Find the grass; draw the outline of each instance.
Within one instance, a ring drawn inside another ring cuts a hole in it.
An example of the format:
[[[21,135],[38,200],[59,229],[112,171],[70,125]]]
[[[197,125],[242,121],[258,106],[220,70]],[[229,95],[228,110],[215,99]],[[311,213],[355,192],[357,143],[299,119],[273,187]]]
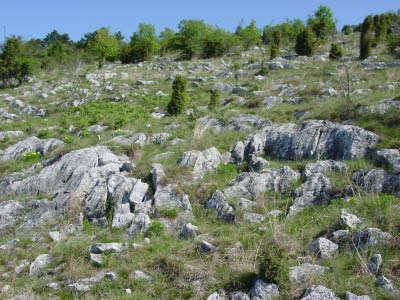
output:
[[[135,299],[203,299],[220,288],[230,292],[249,289],[257,276],[280,284],[282,299],[301,296],[305,289],[290,287],[287,280],[288,268],[304,261],[308,244],[319,236],[328,235],[337,228],[341,209],[345,208],[361,218],[364,226],[377,227],[392,234],[395,241],[386,247],[374,247],[357,255],[349,244],[341,246],[339,254],[330,260],[319,260],[313,257],[309,258],[313,263],[322,264],[330,268],[330,272],[310,283],[319,283],[335,290],[336,294],[343,298],[346,291],[369,295],[374,299],[389,298],[380,290],[375,288],[373,278],[363,270],[362,266],[374,252],[383,255],[383,273],[400,285],[399,237],[400,217],[393,205],[400,204],[399,197],[359,193],[347,200],[337,198],[328,205],[307,208],[289,220],[284,216],[267,218],[260,224],[235,223],[229,224],[215,218],[215,214],[204,209],[204,204],[215,190],[224,188],[243,171],[232,164],[222,164],[198,181],[193,183],[191,171],[179,168],[177,162],[182,153],[189,150],[204,150],[214,146],[221,152],[228,151],[238,140],[244,140],[250,132],[225,131],[219,134],[207,131],[200,136],[193,137],[197,120],[202,117],[212,117],[225,121],[242,114],[251,114],[278,123],[289,122],[298,123],[307,119],[326,119],[337,122],[350,122],[379,134],[381,138],[379,147],[400,148],[400,125],[398,111],[390,111],[385,115],[359,114],[360,107],[400,95],[400,88],[392,90],[379,87],[388,82],[399,81],[399,68],[376,71],[366,71],[356,62],[352,71],[352,89],[371,89],[364,95],[352,95],[350,100],[342,96],[345,84],[343,66],[336,62],[303,63],[291,70],[270,70],[263,81],[255,82],[252,77],[216,77],[217,82],[239,85],[248,88],[244,105],[233,101],[225,108],[211,114],[206,109],[214,79],[210,80],[210,72],[186,73],[187,77],[204,77],[207,81],[196,88],[189,85],[190,102],[188,108],[194,108],[194,114],[154,119],[149,116],[156,106],[164,110],[170,98],[154,96],[159,89],[170,95],[172,82],[165,80],[167,73],[153,71],[149,62],[145,62],[142,68],[136,65],[112,67],[119,72],[128,72],[130,79],[124,80],[118,77],[110,79],[115,93],[101,95],[100,99],[77,107],[62,108],[59,103],[69,100],[79,88],[91,88],[89,81],[58,71],[40,75],[43,81],[54,85],[64,77],[71,78],[75,86],[39,102],[35,97],[26,99],[27,103],[48,108],[49,114],[43,118],[27,116],[12,122],[0,123],[0,130],[22,130],[26,136],[35,135],[41,138],[58,138],[68,143],[60,153],[104,143],[115,153],[128,156],[137,165],[131,176],[148,181],[150,169],[156,155],[167,152],[174,153],[160,161],[166,170],[166,183],[176,183],[181,191],[188,194],[193,208],[194,219],[190,221],[198,227],[202,237],[216,245],[219,250],[210,255],[199,255],[196,241],[179,239],[178,232],[171,233],[162,222],[153,218],[147,235],[127,238],[122,230],[95,227],[87,220],[83,220],[83,231],[75,233],[59,243],[53,243],[47,237],[50,227],[37,229],[39,237],[22,235],[15,227],[5,232],[1,238],[2,243],[18,236],[20,243],[14,250],[0,254],[0,272],[12,275],[2,281],[12,286],[12,296],[22,292],[35,293],[38,297],[57,296],[63,299],[80,298]],[[13,268],[24,258],[32,260],[41,253],[48,253],[56,258],[56,264],[66,264],[59,274],[32,280],[27,274],[18,277],[13,275]],[[91,276],[102,270],[112,270],[119,276],[116,282],[104,281],[94,286],[91,292],[84,295],[73,295],[65,287],[58,291],[49,291],[45,285],[51,281],[72,281]],[[171,132],[171,139],[180,138],[185,142],[174,146],[169,144],[123,147],[107,142],[114,137],[141,131],[147,135],[162,132]],[[266,95],[277,96],[280,92],[275,88],[279,84],[297,86],[306,85],[294,93],[304,99],[298,104],[283,104],[267,109],[262,106],[263,97],[252,95],[252,91],[265,91]],[[258,198],[254,212],[265,214],[275,208],[287,212],[292,200],[291,194],[305,179],[295,182],[287,194],[266,193]],[[89,245],[98,242],[127,242],[130,247],[121,253],[103,255],[104,267],[98,268],[91,265],[88,258]],[[327,173],[335,190],[339,191],[351,183],[351,173],[358,169],[375,167],[369,160],[346,161],[349,170],[343,174]],[[0,164],[1,177],[25,169],[58,153],[43,158],[31,153],[20,159]],[[266,157],[272,168],[288,166],[301,173],[308,161],[284,161]],[[246,68],[249,58],[239,55],[223,58],[234,72]],[[154,277],[154,282],[134,281],[131,274],[134,270],[140,270]],[[158,212],[161,218],[179,219],[178,210],[166,209]],[[183,62],[186,70],[205,63],[221,64],[220,60]],[[110,127],[103,132],[94,134],[87,131],[87,127],[94,124],[102,124]],[[340,96],[330,97],[321,94],[322,86],[335,88]],[[138,79],[156,80],[155,85],[139,87],[133,83]],[[233,256],[226,248],[233,248],[239,241],[243,249]],[[18,97],[29,86],[5,91]],[[14,140],[4,140],[0,145],[1,149],[13,144]],[[127,95],[118,102],[111,101],[109,97]],[[143,244],[139,250],[131,247],[133,243]],[[96,71],[90,65],[83,73]],[[126,287],[132,289],[132,296],[125,293]],[[222,93],[222,99],[231,97],[230,93]],[[145,237],[150,238],[150,245],[144,242]],[[253,58],[260,54],[249,52]],[[31,200],[21,197],[13,200]],[[53,195],[41,195],[49,199]],[[0,197],[2,201],[12,198]],[[298,118],[300,112],[305,114]]]

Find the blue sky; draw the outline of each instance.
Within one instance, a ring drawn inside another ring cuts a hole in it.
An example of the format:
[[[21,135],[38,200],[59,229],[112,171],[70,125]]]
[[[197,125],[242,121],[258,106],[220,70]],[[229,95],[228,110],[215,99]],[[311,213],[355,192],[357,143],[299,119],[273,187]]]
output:
[[[186,0],[103,0],[3,0],[0,11],[0,40],[3,40],[3,25],[7,35],[15,34],[25,38],[42,37],[53,29],[69,33],[74,40],[79,39],[85,33],[106,25],[114,31],[121,30],[126,37],[130,36],[140,22],[146,22],[154,24],[159,31],[165,27],[176,28],[177,23],[182,19],[195,18],[204,20],[209,23],[228,29],[233,30],[243,18],[244,23],[254,18],[260,27],[267,24],[279,22],[287,18],[299,18],[304,19],[321,4],[328,5],[333,11],[340,27],[348,23],[354,24],[360,22],[367,14],[400,9],[400,0],[357,0],[321,1],[277,0],[273,1],[265,0],[198,0],[194,1]]]

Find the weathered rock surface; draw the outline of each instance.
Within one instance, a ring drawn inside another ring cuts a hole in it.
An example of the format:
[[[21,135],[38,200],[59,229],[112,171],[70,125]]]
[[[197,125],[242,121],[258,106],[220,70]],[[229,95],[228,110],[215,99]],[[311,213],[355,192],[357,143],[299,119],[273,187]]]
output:
[[[65,143],[57,139],[40,139],[34,136],[33,136],[19,142],[9,147],[4,150],[0,151],[0,161],[5,161],[22,157],[25,154],[32,152],[36,152],[42,155],[47,155],[52,151],[63,146]]]
[[[32,262],[29,269],[29,273],[31,276],[35,276],[39,277],[43,275],[44,273],[45,268],[52,262],[52,257],[48,254],[41,254]]]
[[[381,169],[363,169],[353,173],[352,179],[355,184],[362,187],[365,191],[377,193],[384,193],[393,194],[399,197],[400,193],[400,176],[393,174]]]
[[[354,244],[357,248],[366,248],[379,244],[385,244],[389,242],[392,238],[392,236],[390,233],[384,232],[377,228],[365,228],[365,229],[355,232],[352,236],[352,240]]]
[[[338,245],[325,238],[318,238],[309,245],[308,250],[311,253],[323,259],[329,259],[333,257],[338,250]]]
[[[318,173],[311,176],[298,188],[294,192],[294,198],[293,203],[289,210],[288,217],[290,217],[296,214],[305,208],[305,207],[317,205],[323,205],[328,204],[331,199],[331,184],[329,178],[324,175],[320,173]]]
[[[313,286],[307,289],[302,298],[300,299],[305,300],[341,300],[335,294],[332,290],[320,285],[316,285],[318,286]]]
[[[279,296],[279,292],[278,287],[276,284],[268,284],[263,281],[259,279],[257,280],[256,280],[253,286],[250,291],[250,296],[252,300],[271,300]]]
[[[103,146],[96,146],[71,152],[52,162],[38,173],[20,180],[9,182],[5,189],[8,194],[24,195],[53,194],[54,211],[59,214],[66,213],[72,217],[77,215],[81,212],[91,220],[100,220],[106,223],[106,207],[110,204],[118,208],[115,213],[120,214],[122,205],[128,203],[135,212],[140,210],[149,202],[146,196],[148,188],[147,184],[138,179],[127,177],[123,170],[129,162],[126,158],[115,155]]]
[[[273,124],[264,127],[258,138],[262,144],[262,149],[268,155],[276,158],[293,160],[310,159],[327,159],[340,160],[355,159],[364,157],[371,148],[377,143],[379,139],[377,135],[373,133],[356,126],[339,124],[328,121],[310,120],[298,125],[290,123],[281,125]],[[251,149],[248,149],[247,154],[258,152]],[[254,148],[250,143],[246,148]]]
[[[304,263],[304,264],[297,266],[291,267],[289,270],[289,278],[292,283],[292,284],[301,285],[305,283],[311,279],[324,273],[327,269],[327,268],[322,266],[310,264],[311,263]]]
[[[371,298],[367,295],[365,295],[359,296],[347,291],[345,296],[345,300],[371,300]]]
[[[179,166],[193,169],[194,176],[198,177],[202,177],[206,172],[217,168],[218,165],[222,163],[226,163],[229,161],[214,147],[213,147],[203,151],[192,150],[184,153],[180,159]]]
[[[272,191],[282,193],[287,192],[290,187],[292,182],[296,180],[300,177],[299,173],[287,167],[284,167],[279,169],[265,169],[262,173],[246,172],[241,174],[235,179],[229,183],[228,187],[223,190],[224,194],[228,197],[238,198],[242,197],[246,198],[253,199],[267,191]]]
[[[391,171],[396,174],[400,174],[400,151],[397,149],[379,149],[381,150],[377,150],[373,156],[375,160],[375,162],[382,166],[386,167]]]
[[[229,222],[234,222],[235,218],[235,211],[233,207],[229,205],[225,195],[221,191],[217,190],[218,191],[215,191],[211,197],[207,202],[205,206],[206,209],[212,209],[216,211],[217,213],[217,217],[218,219],[222,219]]]
[[[310,163],[306,165],[304,170],[304,174],[306,177],[310,177],[313,175],[321,173],[324,174],[330,171],[338,172],[342,172],[346,171],[347,167],[345,163],[340,161],[328,160],[321,160],[323,161],[318,161],[314,163]]]

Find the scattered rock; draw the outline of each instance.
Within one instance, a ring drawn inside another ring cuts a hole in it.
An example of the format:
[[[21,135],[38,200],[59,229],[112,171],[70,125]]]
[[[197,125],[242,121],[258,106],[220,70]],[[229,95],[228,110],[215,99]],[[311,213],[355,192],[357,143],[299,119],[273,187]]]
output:
[[[346,292],[345,300],[372,300],[369,296],[365,295],[359,296],[347,291]]]
[[[190,223],[188,223],[184,225],[181,230],[180,235],[179,235],[181,239],[185,239],[194,238],[197,236],[198,229],[199,231],[198,227]]]
[[[271,300],[279,296],[279,292],[278,287],[276,284],[268,284],[263,281],[259,279],[257,279],[254,284],[250,291],[250,296],[252,300],[267,300],[271,299]]]
[[[96,254],[100,254],[108,252],[109,253],[115,253],[122,252],[124,248],[124,246],[122,243],[118,243],[114,242],[112,243],[99,243],[92,245],[90,249],[90,253]]]
[[[342,225],[347,228],[354,229],[358,227],[362,222],[358,217],[354,215],[349,213],[344,209],[341,210],[340,221],[341,225]]]
[[[381,267],[382,263],[382,258],[380,254],[374,254],[369,260],[367,266],[369,271],[375,276],[380,274]]]
[[[297,266],[291,267],[289,270],[289,278],[293,285],[294,284],[301,285],[308,282],[311,279],[317,277],[322,274],[327,270],[327,268],[319,265],[315,265],[308,263],[304,263],[304,264]]]
[[[340,298],[336,297],[335,293],[332,290],[320,285],[316,285],[318,286],[313,286],[307,289],[302,298],[300,299],[305,300],[340,300]]]
[[[41,254],[30,264],[29,273],[30,276],[34,276],[39,277],[43,275],[44,273],[45,268],[52,262],[52,257],[48,254]]]
[[[384,276],[381,275],[376,277],[376,281],[375,283],[377,287],[382,288],[394,296],[400,296],[400,290],[394,285],[393,281],[388,278]]]
[[[202,240],[199,245],[199,252],[202,254],[212,253],[216,251],[216,247],[210,243],[204,240]]]
[[[368,228],[361,230],[354,233],[352,237],[353,243],[357,248],[366,248],[379,244],[386,244],[390,241],[392,237],[390,233],[384,232],[377,228]]]
[[[318,238],[309,245],[308,250],[311,253],[323,259],[329,259],[331,258],[337,253],[338,249],[338,245],[325,238]]]

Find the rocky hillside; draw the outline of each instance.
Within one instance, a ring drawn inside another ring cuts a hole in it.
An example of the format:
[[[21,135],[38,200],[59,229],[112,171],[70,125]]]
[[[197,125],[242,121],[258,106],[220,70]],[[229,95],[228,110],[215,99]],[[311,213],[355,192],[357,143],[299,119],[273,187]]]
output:
[[[2,299],[69,299],[73,298],[110,299],[400,299],[400,61],[380,53],[361,62],[358,58],[358,35],[337,35],[338,42],[343,44],[347,54],[343,59],[331,62],[324,51],[312,57],[297,56],[284,49],[275,60],[266,60],[266,47],[207,60],[177,61],[168,56],[137,64],[109,64],[100,69],[95,65],[81,65],[78,69],[59,68],[37,75],[21,86],[2,90],[0,96],[0,290]],[[184,113],[177,116],[167,115],[167,105],[170,99],[172,81],[178,73],[188,80],[189,104]],[[220,90],[221,102],[215,111],[208,111],[209,89]],[[266,67],[268,71],[259,76],[259,70]]]

